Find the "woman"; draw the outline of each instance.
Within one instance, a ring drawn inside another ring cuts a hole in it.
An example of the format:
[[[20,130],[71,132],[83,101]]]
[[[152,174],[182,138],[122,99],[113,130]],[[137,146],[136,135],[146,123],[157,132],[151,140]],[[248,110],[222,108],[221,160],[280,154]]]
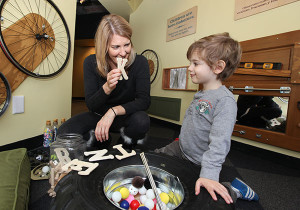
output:
[[[87,134],[91,129],[95,129],[95,136],[97,140],[102,143],[107,142],[109,138],[109,131],[120,131],[123,143],[130,145],[135,144],[140,140],[142,141],[150,126],[150,120],[146,112],[150,104],[150,79],[148,62],[143,56],[135,54],[131,40],[132,30],[128,22],[123,18],[119,16],[111,14],[103,17],[98,27],[95,37],[95,48],[96,54],[88,56],[84,62],[84,72],[85,102],[90,112],[80,114],[73,117],[66,122],[59,128],[58,133],[80,133],[87,139]],[[117,68],[117,58],[127,59],[128,61],[125,66],[125,70],[129,80],[119,80],[122,74],[120,69]]]

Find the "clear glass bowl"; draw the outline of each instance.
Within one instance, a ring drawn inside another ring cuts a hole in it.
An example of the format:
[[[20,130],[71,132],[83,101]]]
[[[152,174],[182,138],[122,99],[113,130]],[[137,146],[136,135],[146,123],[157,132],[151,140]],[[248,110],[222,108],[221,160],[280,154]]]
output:
[[[51,144],[50,147],[50,157],[52,161],[57,160],[59,163],[59,159],[58,161],[57,156],[54,150],[57,148],[62,148],[66,149],[69,154],[69,156],[71,160],[75,159],[82,160],[84,159],[84,153],[86,150],[86,141],[84,140],[83,139],[82,135],[73,133],[68,133],[70,134],[61,134],[57,136],[56,141]]]

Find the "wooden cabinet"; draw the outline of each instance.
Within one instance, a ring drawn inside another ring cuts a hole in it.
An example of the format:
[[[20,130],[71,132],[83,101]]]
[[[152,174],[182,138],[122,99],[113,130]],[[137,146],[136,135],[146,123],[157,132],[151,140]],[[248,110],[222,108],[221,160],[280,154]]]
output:
[[[295,151],[300,151],[300,30],[290,32],[251,40],[241,42],[241,44],[243,51],[241,62],[277,62],[282,64],[282,68],[278,70],[255,69],[241,68],[237,69],[233,76],[223,83],[235,94],[240,95],[270,96],[288,98],[288,102],[286,116],[286,122],[285,131],[279,132],[251,126],[236,124],[234,130],[233,135],[236,136]]]

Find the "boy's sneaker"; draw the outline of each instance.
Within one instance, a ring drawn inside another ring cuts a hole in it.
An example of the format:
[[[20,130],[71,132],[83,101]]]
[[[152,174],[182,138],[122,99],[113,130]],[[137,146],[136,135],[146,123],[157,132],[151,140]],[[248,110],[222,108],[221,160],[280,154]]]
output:
[[[253,201],[251,200],[257,201],[259,200],[259,196],[246,184],[244,182],[237,178],[236,178],[232,181],[231,186],[231,187],[240,192],[241,196],[240,198],[246,200]]]

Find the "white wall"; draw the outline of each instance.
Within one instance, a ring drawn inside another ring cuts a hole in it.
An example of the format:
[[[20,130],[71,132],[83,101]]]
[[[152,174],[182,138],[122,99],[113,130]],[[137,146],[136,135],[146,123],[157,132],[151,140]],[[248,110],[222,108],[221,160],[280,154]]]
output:
[[[29,77],[15,90],[13,94],[14,96],[21,95],[25,96],[25,112],[21,114],[12,114],[12,103],[10,103],[9,107],[4,114],[0,118],[0,146],[36,136],[42,135],[46,120],[52,120],[56,118],[60,119],[64,118],[68,119],[71,115],[72,80],[74,39],[75,29],[76,7],[76,1],[72,0],[53,0],[62,13],[67,23],[71,37],[71,53],[69,61],[67,65],[60,75],[54,78],[44,80],[36,79]]]
[[[216,33],[225,32],[229,32],[231,36],[239,41],[243,41],[261,37],[300,29],[300,1],[277,8],[242,19],[234,21],[234,14],[235,0],[212,0],[208,1],[204,0],[166,0],[162,1],[156,0],[144,0],[135,12],[130,15],[130,23],[133,28],[133,43],[137,52],[140,53],[146,49],[152,49],[157,52],[160,59],[160,71],[155,82],[151,85],[151,96],[161,96],[182,99],[181,116],[181,121],[165,120],[181,124],[185,112],[195,92],[173,91],[162,89],[162,69],[171,67],[186,66],[190,63],[186,58],[186,52],[190,44],[204,36]],[[168,42],[166,42],[166,33],[167,19],[195,6],[198,6],[198,11],[197,30],[195,34]],[[197,87],[190,84],[190,88]]]

